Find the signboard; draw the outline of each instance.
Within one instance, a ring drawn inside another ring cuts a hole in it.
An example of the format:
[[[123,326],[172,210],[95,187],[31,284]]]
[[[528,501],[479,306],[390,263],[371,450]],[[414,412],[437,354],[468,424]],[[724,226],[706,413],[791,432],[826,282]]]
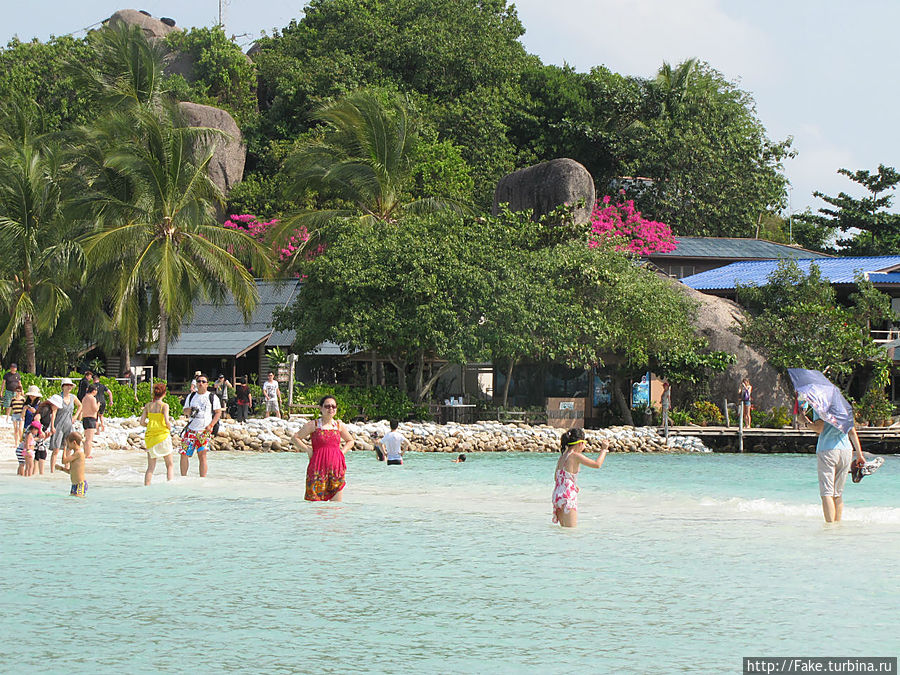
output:
[[[605,404],[607,406],[611,404],[611,381],[609,378],[603,379],[596,375],[594,376],[593,395],[593,403],[594,407],[598,407]]]
[[[548,425],[559,428],[568,429],[575,427],[584,427],[585,408],[587,403],[587,398],[562,398],[554,397],[546,399],[546,409],[548,421]]]
[[[650,396],[650,383],[649,385],[650,374],[646,373],[642,378],[640,382],[637,382],[632,385],[632,397],[631,408],[645,408],[649,406]]]

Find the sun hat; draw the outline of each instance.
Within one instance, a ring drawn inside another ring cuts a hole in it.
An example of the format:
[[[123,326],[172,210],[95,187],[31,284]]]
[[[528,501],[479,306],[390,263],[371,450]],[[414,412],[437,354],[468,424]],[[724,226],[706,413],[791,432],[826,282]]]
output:
[[[55,395],[50,396],[48,400],[49,403],[58,408],[62,408],[64,404],[63,405],[63,400],[61,396],[57,394],[53,394]]]
[[[40,421],[36,419],[35,418],[30,425],[31,428],[36,428],[40,430],[42,430],[42,426]]]
[[[67,386],[65,385],[73,386],[75,386],[74,385],[73,381],[69,378],[63,378],[61,382],[61,386]]]
[[[26,392],[26,396],[42,396],[40,389],[35,385],[31,385]]]

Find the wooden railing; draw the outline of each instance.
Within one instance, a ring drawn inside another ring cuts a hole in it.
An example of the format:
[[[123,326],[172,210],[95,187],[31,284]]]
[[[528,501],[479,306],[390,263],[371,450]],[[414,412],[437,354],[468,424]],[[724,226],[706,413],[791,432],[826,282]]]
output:
[[[879,344],[884,344],[900,338],[900,329],[891,329],[889,330],[870,330],[870,336],[873,340],[875,342]]]

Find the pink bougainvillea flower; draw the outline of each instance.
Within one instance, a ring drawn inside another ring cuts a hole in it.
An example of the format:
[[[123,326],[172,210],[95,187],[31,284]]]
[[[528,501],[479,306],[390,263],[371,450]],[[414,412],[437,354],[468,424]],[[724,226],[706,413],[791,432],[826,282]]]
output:
[[[603,239],[614,238],[624,239],[626,243],[616,245],[616,249],[630,252],[637,255],[647,255],[657,252],[663,253],[674,250],[678,243],[673,236],[668,225],[662,222],[647,220],[635,208],[633,200],[624,200],[618,203],[613,203],[611,197],[606,195],[594,205],[591,216],[592,232],[596,237],[589,243],[593,247],[598,246]],[[624,196],[624,190],[620,190],[620,194]]]
[[[277,218],[265,221],[252,214],[233,214],[224,222],[224,226],[231,229],[242,230],[255,239],[264,240],[270,228],[278,222]],[[278,255],[279,262],[284,262],[293,256],[296,251],[310,238],[306,228],[300,227],[280,246],[273,249]],[[315,257],[325,248],[320,245],[315,251],[310,252],[310,257]]]

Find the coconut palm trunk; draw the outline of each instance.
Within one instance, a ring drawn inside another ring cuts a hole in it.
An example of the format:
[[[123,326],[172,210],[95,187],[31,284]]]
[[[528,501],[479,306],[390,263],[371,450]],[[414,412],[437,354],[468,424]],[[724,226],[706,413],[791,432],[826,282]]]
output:
[[[158,368],[159,378],[163,380],[168,380],[168,316],[164,308],[160,306],[159,317],[158,344]]]
[[[32,374],[36,374],[36,361],[35,340],[33,318],[30,314],[26,314],[23,320],[23,333],[25,345],[25,371]]]

